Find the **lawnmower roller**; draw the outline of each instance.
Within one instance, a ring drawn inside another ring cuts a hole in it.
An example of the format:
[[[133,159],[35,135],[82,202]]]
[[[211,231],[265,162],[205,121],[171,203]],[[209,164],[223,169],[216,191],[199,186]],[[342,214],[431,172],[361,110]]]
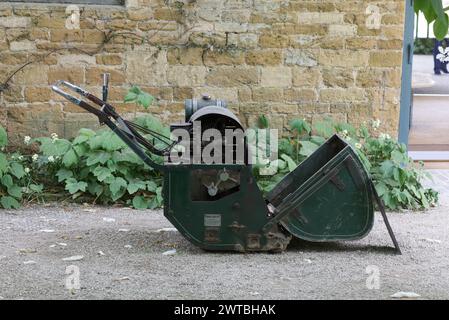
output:
[[[51,89],[75,104],[97,116],[101,124],[105,124],[112,130],[149,166],[163,174],[164,215],[186,239],[195,245],[206,250],[247,252],[254,251],[280,252],[286,249],[293,236],[310,242],[324,242],[357,240],[366,236],[372,228],[374,220],[374,204],[378,205],[397,253],[400,249],[386,216],[383,204],[377,194],[371,179],[354,149],[338,135],[334,135],[285,177],[264,197],[253,174],[253,166],[249,163],[250,153],[245,137],[244,161],[236,161],[236,154],[231,156],[231,160],[220,163],[207,163],[201,159],[195,159],[195,150],[200,152],[213,144],[215,140],[205,141],[194,137],[195,133],[202,133],[211,128],[218,130],[226,142],[225,130],[245,130],[239,120],[226,106],[226,102],[205,96],[198,100],[190,99],[185,102],[186,116],[185,123],[171,125],[172,134],[181,128],[191,136],[190,150],[184,157],[186,161],[172,161],[173,151],[179,147],[180,140],[166,137],[155,131],[138,125],[122,118],[107,101],[109,76],[104,75],[103,95],[101,99],[79,87],[64,81],[58,81]],[[162,156],[166,159],[163,163],[154,159]],[[238,147],[231,146],[234,154]],[[76,95],[69,94],[67,90],[73,91]]]

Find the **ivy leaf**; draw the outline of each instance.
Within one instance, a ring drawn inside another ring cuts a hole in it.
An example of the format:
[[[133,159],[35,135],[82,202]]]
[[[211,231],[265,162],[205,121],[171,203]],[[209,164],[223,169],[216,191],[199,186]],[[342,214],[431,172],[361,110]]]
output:
[[[126,188],[127,186],[127,181],[120,177],[116,177],[112,183],[110,183],[109,188],[112,194],[114,195],[118,193],[122,188]]]
[[[19,202],[14,198],[10,196],[2,196],[0,200],[0,204],[1,203],[3,208],[8,209],[18,209],[20,206]]]
[[[299,154],[305,156],[309,156],[315,152],[319,147],[317,144],[307,141],[301,141],[301,148],[299,152]]]
[[[435,21],[433,26],[433,30],[436,38],[439,40],[443,40],[446,36],[448,32],[449,24],[449,18],[447,14],[443,14],[443,16],[438,16],[438,17]]]
[[[318,136],[312,136],[309,140],[315,144],[320,146],[326,142],[326,139],[322,137]]]
[[[429,0],[415,0],[414,3],[414,7],[415,13],[418,13],[420,11],[424,11],[428,9],[431,4]]]
[[[12,174],[19,179],[23,177],[25,174],[24,168],[22,164],[16,162],[12,162],[10,165],[10,170],[11,174]]]
[[[115,133],[111,132],[103,139],[102,146],[101,144],[102,148],[108,151],[114,151],[122,149],[124,146],[125,148],[125,144]]]
[[[163,201],[162,191],[162,187],[158,187],[156,191],[156,198],[158,202],[158,204],[161,204]]]
[[[60,139],[54,140],[50,138],[41,138],[37,139],[41,144],[40,149],[42,153],[46,156],[63,156],[71,147],[71,142],[65,139]]]
[[[7,174],[5,175],[1,178],[1,180],[2,184],[6,187],[8,188],[12,186],[13,185],[13,181],[12,177],[8,174]]]
[[[5,129],[1,126],[0,127],[0,147],[5,147],[7,144],[7,134]]]
[[[268,118],[264,115],[260,115],[262,116],[259,116],[258,121],[258,128],[262,129],[266,129],[269,128],[269,122]]]
[[[147,209],[149,205],[149,202],[142,196],[135,196],[132,201],[132,203],[133,207],[140,210]]]
[[[22,192],[21,187],[20,187],[16,185],[13,185],[7,188],[8,194],[14,197],[20,199],[22,196]]]
[[[58,182],[61,182],[67,180],[69,178],[73,177],[73,172],[70,170],[63,168],[61,168],[56,174],[56,175],[58,178]]]
[[[78,162],[78,158],[74,150],[75,149],[70,149],[63,157],[62,161],[66,167],[70,167],[74,165]]]
[[[77,180],[73,178],[70,178],[66,180],[66,184],[65,189],[69,191],[70,194],[74,194],[79,191],[85,192],[88,185],[86,182],[82,181],[77,181]]]
[[[285,154],[283,154],[282,153],[281,158],[287,162],[287,165],[290,172],[294,171],[295,170],[297,166],[295,162],[292,158]]]
[[[157,185],[154,181],[147,181],[147,190],[154,193],[156,192],[158,186]]]
[[[6,155],[2,153],[0,153],[0,174],[4,174],[2,173],[6,172],[8,165],[8,161]]]
[[[304,120],[300,119],[295,119],[290,122],[290,128],[299,136],[301,136],[303,134],[308,134],[311,132],[311,128],[309,124]]]
[[[132,102],[136,101],[137,97],[137,94],[135,92],[129,91],[126,95],[124,99],[124,101],[125,103]]]
[[[98,163],[104,164],[105,163],[111,158],[111,155],[109,153],[102,151],[98,151],[91,153],[88,157],[85,163],[89,166],[91,166]]]
[[[154,100],[154,97],[147,93],[143,92],[139,95],[138,94],[137,103],[137,104],[141,105],[144,109],[148,109]]]
[[[327,139],[333,135],[335,131],[334,130],[332,123],[328,121],[318,121],[320,122],[316,122],[313,127],[317,135],[322,136]]]
[[[145,190],[146,186],[146,184],[144,181],[140,180],[134,180],[130,182],[127,187],[127,190],[129,194],[133,194],[137,192],[139,190]]]
[[[34,192],[39,193],[43,191],[43,186],[44,188],[43,184],[30,184],[29,186],[30,190]]]
[[[388,190],[387,186],[383,183],[377,183],[375,186],[377,193],[379,196],[380,197],[381,197],[388,192]]]
[[[94,176],[97,177],[98,181],[102,182],[112,175],[112,174],[110,169],[106,167],[98,166],[93,171]]]
[[[87,189],[89,193],[98,197],[99,196],[103,193],[104,189],[104,187],[100,184],[96,182],[90,182],[87,188]]]

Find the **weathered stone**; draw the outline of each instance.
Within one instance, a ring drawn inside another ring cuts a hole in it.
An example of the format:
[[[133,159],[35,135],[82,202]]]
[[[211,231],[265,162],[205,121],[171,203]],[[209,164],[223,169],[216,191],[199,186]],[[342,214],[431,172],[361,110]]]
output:
[[[61,67],[57,66],[59,67],[51,67],[48,73],[48,83],[53,85],[56,81],[60,80],[64,80],[75,84],[80,84],[84,83],[84,69],[77,67]]]
[[[300,87],[311,87],[309,88],[317,87],[319,83],[320,79],[320,72],[319,70],[315,68],[300,67],[296,67],[292,69],[293,71],[293,86]]]
[[[44,65],[36,64],[31,64],[24,68],[20,71],[14,76],[13,81],[16,84],[33,85],[42,85],[48,82],[48,66]]]
[[[96,58],[96,62],[97,64],[110,65],[121,65],[122,63],[122,59],[120,55],[116,55],[112,54],[113,55],[98,55],[94,58]]]
[[[72,30],[60,29],[56,29],[51,31],[50,36],[51,34],[51,41],[56,42],[79,42],[83,40],[82,30]]]
[[[286,101],[299,103],[300,102],[312,102],[317,101],[317,94],[315,90],[313,89],[299,89],[295,88],[293,89],[288,89],[284,90],[284,96]]]
[[[255,48],[259,45],[258,44],[259,39],[257,34],[249,33],[239,34],[241,33],[230,33],[227,38],[228,44],[239,48]]]
[[[3,32],[3,37],[7,37],[5,38],[10,42],[15,41],[28,40],[30,36],[30,32],[29,29],[21,28],[13,28],[9,29],[6,29],[6,32]]]
[[[191,99],[194,98],[194,92],[193,88],[187,87],[175,87],[174,90],[173,96],[174,100],[179,101],[183,101],[187,99]]]
[[[62,55],[57,58],[57,62],[62,66],[79,66],[77,67],[84,65],[92,65],[96,63],[96,61],[95,57],[85,54],[68,54],[66,55]]]
[[[322,72],[323,82],[325,86],[330,87],[341,87],[346,88],[354,86],[354,72],[352,69],[342,68],[325,68]]]
[[[317,65],[317,61],[313,53],[313,52],[295,49],[287,49],[285,53],[285,63],[289,65],[307,66],[308,67],[315,66]]]
[[[270,110],[272,114],[292,114],[297,115],[298,111],[298,105],[286,104],[275,104],[271,106],[271,110]],[[272,127],[281,129],[282,127],[272,123],[269,124],[272,126]]]
[[[351,50],[354,49],[354,50],[361,49],[368,49],[372,50],[376,48],[377,42],[375,39],[374,39],[362,37],[358,38],[347,38],[345,39],[346,43],[346,48]]]
[[[330,25],[329,28],[329,35],[335,37],[341,36],[346,37],[352,36],[356,35],[357,31],[357,26],[355,25]]]
[[[266,67],[262,69],[261,80],[261,85],[264,87],[291,87],[292,83],[292,69],[288,67]]]
[[[282,61],[282,51],[278,50],[263,50],[257,49],[259,50],[252,50],[247,52],[246,55],[246,63],[250,65],[261,65],[263,66],[280,65]]]
[[[344,13],[336,12],[300,12],[302,13],[298,13],[298,20],[299,24],[312,24],[316,23],[329,24],[336,24],[343,23],[344,21]]]
[[[379,51],[377,52],[371,52],[370,55],[369,62],[370,66],[375,67],[393,67],[401,65],[402,61],[402,52],[398,51]]]
[[[167,84],[166,70],[167,68],[167,58],[166,51],[155,49],[157,48],[151,48],[147,50],[132,51],[126,54],[126,77],[129,82],[134,84],[158,86]]]
[[[8,124],[8,129],[13,141],[26,132],[40,136],[47,131],[54,131],[70,137],[82,126],[97,126],[97,119],[50,91],[49,85],[60,79],[78,84],[101,97],[101,72],[111,72],[110,100],[125,117],[134,117],[136,110],[135,104],[122,102],[131,85],[138,85],[157,99],[149,112],[157,114],[163,122],[178,121],[183,118],[183,100],[206,93],[228,101],[230,107],[244,123],[254,124],[261,114],[268,114],[272,126],[283,128],[292,117],[303,117],[315,121],[326,116],[357,125],[372,117],[382,118],[386,130],[397,130],[400,100],[403,28],[405,6],[404,1],[381,0],[376,2],[382,13],[382,28],[372,29],[367,26],[366,1],[343,1],[327,0],[311,1],[289,0],[199,0],[195,1],[127,0],[125,7],[109,6],[82,6],[80,30],[68,30],[65,25],[67,19],[66,6],[53,6],[9,4],[0,5],[0,77],[5,79],[20,66],[32,60],[37,62],[27,66],[13,77],[9,87],[3,91],[0,112],[0,123]],[[24,113],[32,111],[32,116]]]
[[[244,63],[245,57],[244,53],[240,50],[208,50],[204,52],[203,59],[205,66],[224,65],[239,65]]]
[[[222,67],[217,67],[210,71],[206,78],[206,83],[211,86],[218,86],[231,87],[247,85],[256,85],[259,81],[259,73],[257,69],[253,67],[232,67],[224,66]]]
[[[36,50],[36,46],[34,42],[28,40],[25,40],[21,41],[14,41],[10,43],[10,50],[13,51],[34,51]]]
[[[264,34],[259,37],[259,44],[261,47],[270,48],[287,48],[290,42],[288,35],[276,34]]]
[[[267,88],[261,87],[263,88],[257,88],[252,90],[252,100],[256,102],[281,102],[283,99],[283,89],[279,88]]]
[[[29,87],[25,88],[25,98],[27,102],[47,102],[49,101],[52,94],[50,87],[46,86],[48,87]]]
[[[5,65],[9,65],[24,64],[29,61],[28,60],[28,56],[26,52],[4,52],[0,53],[0,62]]]
[[[168,50],[167,55],[167,60],[170,65],[178,65],[176,64],[185,65],[203,65],[203,48],[198,47],[184,48],[180,48],[176,47]]]
[[[342,51],[328,50],[321,50],[318,60],[320,64],[325,66],[340,67],[360,67],[367,66],[369,62],[370,58],[370,53],[367,51],[352,51],[346,50]]]
[[[0,27],[9,28],[27,28],[31,26],[31,18],[27,17],[21,17],[11,16],[9,17],[0,17]]]
[[[207,71],[206,67],[200,66],[172,66],[167,70],[167,75],[168,83],[178,86],[182,87],[189,86],[201,86],[205,84],[205,79]]]
[[[365,90],[359,88],[355,88],[339,89],[330,88],[328,89],[320,89],[320,100],[323,102],[328,102],[332,103],[341,102],[353,102],[362,101],[366,100]]]
[[[93,29],[95,30],[83,30],[83,42],[87,44],[101,44],[103,43],[105,39],[105,34],[101,31],[97,30]]]
[[[214,99],[218,99],[225,100],[228,104],[231,103],[237,103],[239,99],[238,98],[238,92],[237,88],[230,88],[210,87],[200,87],[194,89],[193,97],[200,97],[204,94],[206,94],[210,96]]]
[[[157,20],[149,20],[151,21],[143,20],[145,21],[140,21],[138,24],[138,29],[142,30],[143,31],[157,30],[162,31],[173,31],[177,30],[178,26],[179,25],[175,22],[164,22],[161,26],[161,22]]]

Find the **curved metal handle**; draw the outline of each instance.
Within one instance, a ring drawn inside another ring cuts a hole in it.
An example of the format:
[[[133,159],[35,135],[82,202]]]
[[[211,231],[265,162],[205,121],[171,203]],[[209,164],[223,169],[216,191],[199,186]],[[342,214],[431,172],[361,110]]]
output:
[[[89,112],[95,115],[99,118],[100,123],[105,124],[125,142],[146,164],[155,169],[161,171],[167,170],[164,166],[156,163],[143,151],[141,144],[151,151],[153,146],[146,142],[144,138],[127,125],[126,121],[124,120],[117,114],[112,106],[83,89],[66,81],[59,80],[52,86],[52,90],[65,98],[69,101],[79,106]],[[101,109],[96,108],[84,101],[66,92],[61,88],[62,86],[66,87],[101,107]]]

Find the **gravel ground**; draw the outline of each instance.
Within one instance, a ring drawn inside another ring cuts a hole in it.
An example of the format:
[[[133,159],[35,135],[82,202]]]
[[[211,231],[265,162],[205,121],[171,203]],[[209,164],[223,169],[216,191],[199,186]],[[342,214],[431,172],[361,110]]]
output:
[[[389,299],[392,294],[401,291],[415,292],[425,299],[449,299],[449,293],[449,200],[449,194],[442,194],[442,205],[425,213],[390,213],[389,218],[404,252],[402,256],[393,255],[390,240],[380,215],[376,216],[375,227],[368,237],[358,242],[311,244],[299,241],[291,243],[287,252],[280,254],[207,253],[191,245],[176,231],[157,231],[161,228],[171,227],[160,211],[138,211],[120,208],[73,206],[32,206],[16,211],[0,210],[0,297],[6,299]],[[70,264],[79,267],[81,290],[66,289],[66,269]],[[379,272],[380,289],[367,289],[367,266],[376,266]],[[81,261],[69,262],[61,259],[78,255],[85,256]],[[178,252],[174,255],[163,255],[162,253],[173,248]]]

